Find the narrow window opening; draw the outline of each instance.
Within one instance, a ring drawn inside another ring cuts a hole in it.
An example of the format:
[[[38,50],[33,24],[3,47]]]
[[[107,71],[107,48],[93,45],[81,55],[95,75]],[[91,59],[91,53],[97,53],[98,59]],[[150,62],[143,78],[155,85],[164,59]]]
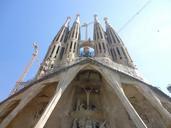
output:
[[[57,57],[60,46],[59,45],[56,52],[55,59]]]
[[[99,33],[97,31],[97,39],[99,39]]]
[[[119,55],[121,55],[119,50],[118,47],[116,49]]]
[[[106,51],[106,50],[104,42],[102,42],[103,47],[104,51],[105,53]]]
[[[78,32],[76,31],[75,35],[75,39],[77,39]]]
[[[69,30],[67,29],[66,28],[64,34],[65,32],[64,41],[65,42],[66,42],[68,38],[68,36]]]
[[[52,57],[52,55],[55,49],[56,45],[55,45],[52,50],[51,55],[50,53],[50,57]]]
[[[60,57],[60,61],[62,59],[64,51],[64,47],[61,48]]]
[[[74,38],[75,30],[73,30],[72,33],[72,38]]]
[[[98,52],[98,47],[96,43],[95,45],[96,55]]]
[[[101,44],[99,42],[99,49],[101,53]]]
[[[70,46],[70,50],[69,50],[71,53],[73,41],[71,41]]]
[[[76,50],[76,41],[74,44],[74,48],[73,52],[77,51]]]
[[[112,49],[110,51],[112,55],[113,60],[116,58],[114,57]]]
[[[115,57],[117,58],[117,56],[114,48],[113,47],[113,52]]]
[[[65,53],[67,52],[68,44],[69,43],[66,44]]]

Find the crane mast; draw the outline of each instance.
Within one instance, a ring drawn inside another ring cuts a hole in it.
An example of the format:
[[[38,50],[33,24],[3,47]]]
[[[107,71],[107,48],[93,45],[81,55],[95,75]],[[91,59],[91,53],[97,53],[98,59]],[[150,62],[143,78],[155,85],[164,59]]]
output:
[[[31,58],[25,68],[23,72],[19,78],[16,82],[16,84],[14,88],[11,92],[11,95],[18,91],[21,87],[22,89],[23,84],[21,83],[24,83],[24,79],[30,70],[33,64],[33,63],[37,57],[38,53],[38,45],[35,43],[33,43],[33,46],[34,50]]]

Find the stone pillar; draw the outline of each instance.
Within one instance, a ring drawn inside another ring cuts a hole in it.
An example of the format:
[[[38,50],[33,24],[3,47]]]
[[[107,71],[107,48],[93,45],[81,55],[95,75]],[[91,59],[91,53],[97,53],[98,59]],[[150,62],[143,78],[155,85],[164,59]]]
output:
[[[109,71],[111,70],[103,69],[103,74],[102,74],[105,79],[107,82],[113,89],[118,97],[121,101],[127,111],[130,116],[130,117],[134,123],[137,128],[147,128],[147,127],[136,111],[129,101],[124,92],[121,86],[117,80],[117,79],[113,73],[114,72]]]
[[[75,66],[75,67],[68,69],[68,71],[65,71],[65,72],[61,74],[61,80],[60,80],[56,90],[55,94],[52,99],[49,103],[42,115],[38,122],[34,127],[35,128],[42,128],[44,127],[46,123],[53,111],[57,104],[63,93],[74,78],[78,72],[79,72],[80,68],[79,66]]]
[[[164,108],[162,104],[158,98],[151,89],[146,86],[148,85],[138,84],[135,86],[142,95],[149,101],[152,105],[161,115],[163,119],[163,120],[166,124],[168,128],[170,128],[171,126],[171,114]]]

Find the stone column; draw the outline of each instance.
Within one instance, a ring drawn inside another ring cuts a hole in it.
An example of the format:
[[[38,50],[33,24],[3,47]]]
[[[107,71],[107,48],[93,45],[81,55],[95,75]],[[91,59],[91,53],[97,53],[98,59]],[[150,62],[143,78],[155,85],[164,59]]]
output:
[[[103,69],[103,74],[102,74],[105,79],[107,82],[112,88],[115,92],[118,97],[121,101],[127,111],[130,116],[130,117],[136,126],[138,128],[147,128],[147,127],[136,111],[129,101],[124,92],[121,86],[117,80],[117,79],[112,71],[105,69]]]
[[[52,99],[49,103],[42,115],[38,122],[34,127],[35,128],[42,128],[44,127],[46,123],[53,111],[57,104],[63,93],[74,78],[80,69],[80,67],[79,66],[75,66],[75,67],[68,69],[69,70],[61,74],[61,80],[60,80],[56,90],[55,94]]]
[[[135,86],[142,95],[149,101],[152,105],[161,115],[163,119],[163,120],[166,124],[168,128],[170,128],[171,126],[171,114],[164,108],[162,104],[158,98],[154,93],[149,87],[146,86],[148,85],[138,84]]]

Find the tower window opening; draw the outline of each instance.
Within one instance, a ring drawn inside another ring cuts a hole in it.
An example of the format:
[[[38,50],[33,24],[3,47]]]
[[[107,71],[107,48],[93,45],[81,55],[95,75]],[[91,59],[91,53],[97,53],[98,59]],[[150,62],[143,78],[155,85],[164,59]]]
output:
[[[112,48],[110,51],[113,59],[114,61],[115,58],[113,54]]]
[[[64,47],[62,47],[60,53],[60,61],[62,59],[64,51]]]
[[[99,33],[97,31],[97,39],[99,39]]]
[[[73,41],[71,41],[70,46],[70,50],[69,50],[71,53]]]
[[[93,37],[96,41],[96,34],[94,32],[94,37]]]
[[[118,55],[119,53],[120,59],[122,59],[122,56],[118,48],[119,47],[116,48]]]
[[[121,56],[120,52],[118,48],[119,47],[116,48],[118,54],[120,55],[118,56]]]
[[[75,30],[73,30],[72,33],[72,38],[74,38]]]
[[[116,59],[117,57],[117,56],[114,48],[113,47],[113,52]]]
[[[56,59],[60,46],[58,46],[55,56]]]
[[[75,39],[77,39],[78,35],[78,34],[77,30],[75,34]]]
[[[99,48],[100,52],[102,52],[101,45],[99,42]]]
[[[95,46],[96,53],[98,53],[98,45],[96,43]]]
[[[68,37],[69,30],[67,29],[66,28],[64,34],[65,32],[64,41],[65,42],[66,42]]]
[[[55,45],[52,50],[52,51],[50,55],[51,58],[52,56],[52,55],[56,47],[56,45]]]
[[[58,46],[56,53],[58,53],[60,46]]]
[[[103,47],[104,51],[105,53],[106,51],[106,50],[104,42],[102,42]]]
[[[77,51],[76,50],[76,41],[74,44],[74,48],[73,52]]]

